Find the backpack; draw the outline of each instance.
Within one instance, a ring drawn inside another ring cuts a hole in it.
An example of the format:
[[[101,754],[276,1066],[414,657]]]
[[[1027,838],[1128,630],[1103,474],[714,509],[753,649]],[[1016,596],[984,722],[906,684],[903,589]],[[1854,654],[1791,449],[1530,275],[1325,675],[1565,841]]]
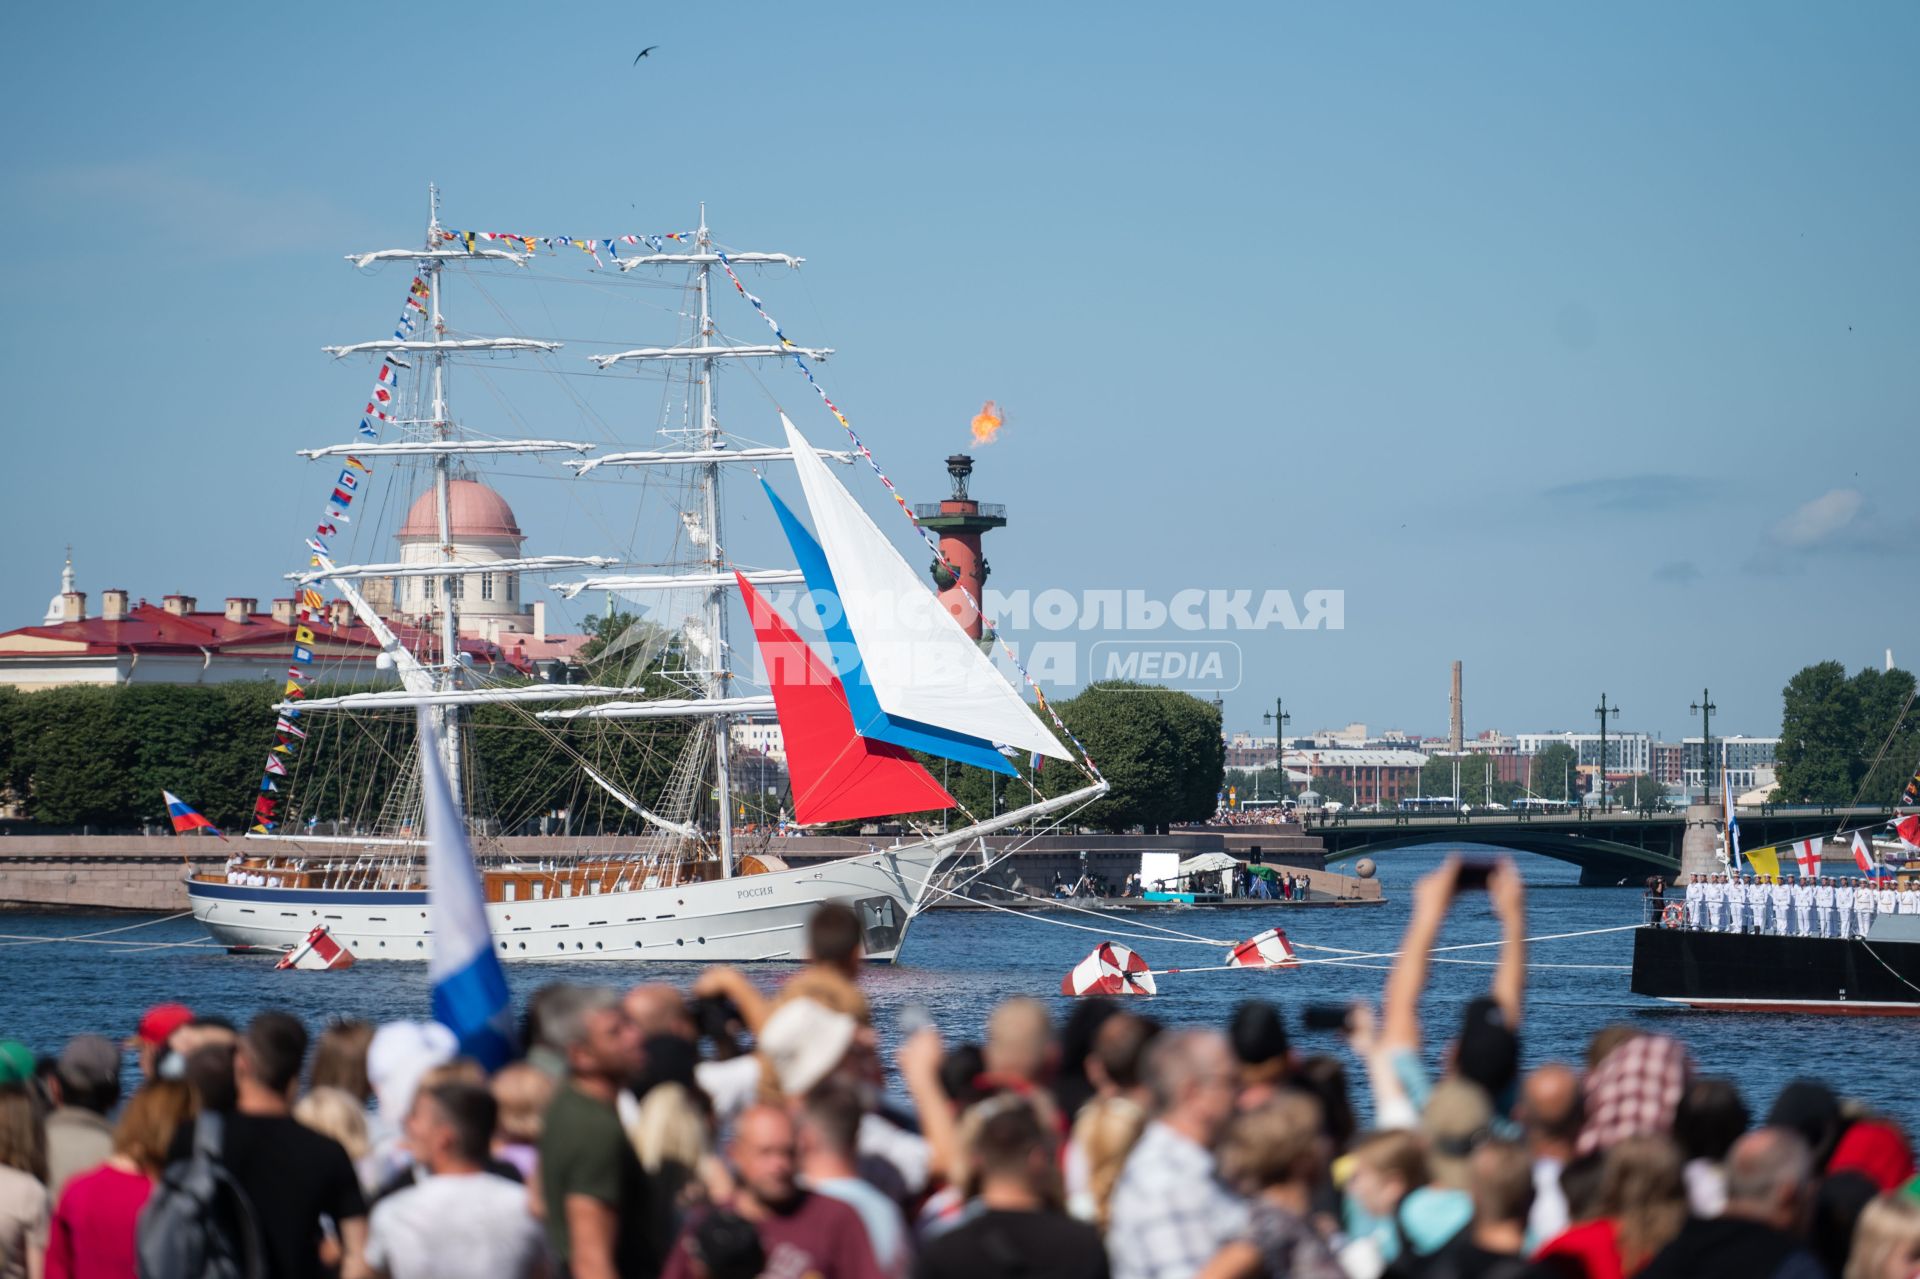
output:
[[[208,1111],[196,1119],[191,1154],[168,1165],[139,1217],[136,1244],[137,1279],[265,1279],[266,1267],[258,1225],[250,1201],[221,1161],[223,1126],[220,1114]]]

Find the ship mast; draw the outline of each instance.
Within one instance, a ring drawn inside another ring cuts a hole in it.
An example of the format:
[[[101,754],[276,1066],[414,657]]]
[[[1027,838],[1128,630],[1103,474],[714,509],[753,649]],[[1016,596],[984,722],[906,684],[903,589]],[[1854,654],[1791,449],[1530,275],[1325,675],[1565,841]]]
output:
[[[730,781],[730,718],[720,713],[712,722],[718,841],[723,878],[734,874],[732,815],[733,802]],[[716,585],[709,591],[706,608],[706,624],[711,652],[707,685],[710,698],[725,699],[729,692],[730,658],[726,637],[727,612],[723,586]],[[702,519],[706,542],[708,572],[720,576],[724,569],[720,532],[720,463],[710,459],[702,469],[703,508]],[[700,361],[701,399],[701,450],[711,452],[717,448],[720,434],[715,413],[716,359],[707,354]],[[714,330],[711,313],[711,261],[701,261],[697,274],[699,345],[703,348],[713,345]],[[711,254],[711,239],[702,202],[696,241],[697,252],[704,258]]]
[[[444,669],[440,683],[443,690],[454,691],[460,687],[460,673],[454,576],[444,574],[436,579],[441,606],[441,652]],[[434,458],[434,478],[440,551],[443,562],[453,561],[450,506],[451,454],[443,451]],[[437,348],[429,353],[431,372],[430,426],[437,441],[449,441],[452,429],[446,402],[446,351]],[[455,796],[461,795],[462,779],[460,739],[457,729],[458,706],[449,705],[436,709],[449,787]],[[423,263],[429,294],[429,318],[433,342],[444,342],[446,335],[442,309],[442,263],[436,259]],[[439,242],[437,185],[429,184],[430,214],[425,247],[431,251]]]

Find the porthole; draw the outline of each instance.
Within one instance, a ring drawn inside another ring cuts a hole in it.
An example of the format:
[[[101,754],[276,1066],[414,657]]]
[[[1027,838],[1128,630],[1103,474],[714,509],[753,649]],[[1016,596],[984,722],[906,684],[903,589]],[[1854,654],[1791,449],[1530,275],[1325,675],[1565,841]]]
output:
[[[683,938],[676,940],[676,945],[683,947],[685,943]]]
[[[518,943],[518,947],[521,951],[526,949],[526,944],[523,940],[523,942]]]
[[[596,950],[603,949],[603,943],[599,941],[596,941]]]
[[[700,945],[705,945],[707,940],[703,937],[699,937],[697,940]]]

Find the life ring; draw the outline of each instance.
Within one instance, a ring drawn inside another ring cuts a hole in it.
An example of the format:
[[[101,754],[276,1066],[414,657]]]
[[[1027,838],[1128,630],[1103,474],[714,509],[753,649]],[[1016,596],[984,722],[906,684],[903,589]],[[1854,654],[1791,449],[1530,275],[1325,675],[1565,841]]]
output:
[[[1682,908],[1678,903],[1667,904],[1662,913],[1662,927],[1672,929],[1676,929],[1682,926],[1684,919],[1684,913]]]

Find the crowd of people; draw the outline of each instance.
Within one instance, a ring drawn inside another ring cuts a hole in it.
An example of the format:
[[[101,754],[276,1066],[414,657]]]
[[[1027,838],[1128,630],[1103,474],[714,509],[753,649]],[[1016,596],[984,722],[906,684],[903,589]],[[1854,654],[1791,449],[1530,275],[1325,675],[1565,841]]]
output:
[[[1580,1061],[1522,1065],[1527,966],[1524,887],[1509,864],[1467,874],[1451,859],[1414,888],[1410,924],[1378,1004],[1307,1008],[1295,1019],[1268,1001],[1243,1002],[1224,1027],[1161,1024],[1147,1004],[1076,1000],[1058,1020],[1047,1002],[1018,996],[994,1006],[975,1036],[921,1024],[884,1055],[860,984],[861,926],[850,910],[824,906],[809,924],[809,963],[771,990],[731,967],[705,969],[691,988],[545,985],[527,1001],[521,1058],[488,1074],[435,1022],[331,1023],[316,1036],[286,1012],[261,1011],[242,1026],[174,1004],[151,1008],[133,1030],[132,1094],[122,1097],[123,1045],[79,1034],[48,1060],[0,1040],[0,1279],[167,1279],[204,1274],[303,1279],[566,1279],[902,1279],[1265,1277],[1495,1279],[1911,1279],[1920,1274],[1920,1194],[1911,1142],[1898,1123],[1804,1079],[1763,1100],[1697,1071],[1683,1041],[1640,1025],[1598,1028]],[[1482,888],[1504,937],[1487,992],[1461,1006],[1449,1044],[1422,1040],[1431,948],[1450,909]],[[1302,1052],[1297,1033],[1339,1027],[1324,1052]]]
[[[1739,873],[1691,877],[1684,888],[1684,916],[1687,927],[1696,930],[1825,938],[1865,936],[1876,915],[1920,915],[1920,886],[1912,882],[1898,883],[1887,877],[1872,879],[1849,876],[1805,876],[1793,880],[1762,874]]]

